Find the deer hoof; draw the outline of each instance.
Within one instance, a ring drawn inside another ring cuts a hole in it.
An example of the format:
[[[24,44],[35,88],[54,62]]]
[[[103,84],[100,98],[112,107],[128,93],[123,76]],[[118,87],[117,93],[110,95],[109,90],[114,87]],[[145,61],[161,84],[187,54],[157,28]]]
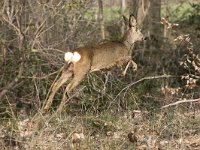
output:
[[[132,71],[137,71],[137,67],[136,67],[132,69],[134,70]]]
[[[138,68],[136,64],[135,66],[134,64],[133,71],[137,71]]]
[[[45,105],[42,110],[45,114],[48,110],[49,110],[50,106],[46,105]]]
[[[123,71],[122,74],[123,78],[126,74],[126,71]]]

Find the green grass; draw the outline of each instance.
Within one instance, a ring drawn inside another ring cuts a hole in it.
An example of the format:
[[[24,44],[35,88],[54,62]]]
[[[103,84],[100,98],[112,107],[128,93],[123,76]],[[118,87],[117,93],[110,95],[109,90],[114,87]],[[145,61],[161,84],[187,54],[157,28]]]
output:
[[[192,4],[185,2],[187,3],[177,4],[171,4],[167,7],[170,9],[168,9],[170,20],[173,22],[182,21],[188,19],[190,15],[191,16],[193,14],[194,8],[190,5]],[[166,6],[162,6],[161,15],[163,17],[167,16],[166,15]]]
[[[105,23],[108,23],[114,20],[118,20],[121,19],[120,7],[104,7],[103,9],[104,19]],[[85,13],[85,18],[90,19],[90,18],[94,18],[94,16],[95,12],[98,16],[98,8],[94,8],[92,9],[87,11],[86,15]],[[128,15],[128,11],[130,10],[126,9],[125,11],[125,15]]]
[[[109,22],[115,20],[119,20],[117,19],[121,18],[120,8],[118,7],[110,7],[112,8],[108,7],[106,7],[105,6],[104,11],[105,22]]]
[[[168,9],[169,14],[170,18],[170,20],[174,22],[175,21],[179,21],[187,19],[189,16],[193,14],[194,9],[190,3],[186,2],[181,4],[174,3],[176,4],[169,4]],[[120,7],[104,7],[104,11],[103,9],[105,23],[107,23],[114,20],[118,20],[119,19],[121,14],[120,11]],[[86,18],[92,18],[92,17],[94,14],[95,11],[98,15],[98,7],[91,10],[88,10],[88,11],[85,15]],[[161,16],[164,17],[166,16],[166,7],[164,4],[161,8]],[[129,10],[127,8],[125,11],[125,15],[127,15],[129,14]]]

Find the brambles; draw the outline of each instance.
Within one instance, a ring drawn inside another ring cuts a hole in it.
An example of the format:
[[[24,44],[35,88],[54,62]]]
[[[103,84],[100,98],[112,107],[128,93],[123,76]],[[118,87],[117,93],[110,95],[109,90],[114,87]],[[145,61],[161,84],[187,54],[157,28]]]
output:
[[[186,80],[186,87],[190,89],[192,89],[197,86],[197,84],[200,78],[200,59],[198,55],[194,52],[193,45],[192,43],[189,35],[181,35],[174,39],[174,41],[180,43],[186,47],[186,54],[184,54],[182,60],[181,59],[180,64],[186,71],[187,69],[187,73],[183,75],[182,75],[181,79]]]

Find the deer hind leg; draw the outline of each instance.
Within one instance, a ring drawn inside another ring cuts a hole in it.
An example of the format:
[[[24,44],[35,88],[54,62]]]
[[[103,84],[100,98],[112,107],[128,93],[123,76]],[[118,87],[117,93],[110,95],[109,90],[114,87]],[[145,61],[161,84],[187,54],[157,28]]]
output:
[[[123,76],[125,76],[128,68],[131,62],[129,61],[127,65],[126,66],[126,67],[122,73]]]
[[[90,68],[89,63],[85,66],[82,66],[82,70],[81,67],[77,67],[77,70],[75,66],[74,73],[74,77],[71,82],[67,85],[65,90],[63,94],[63,97],[59,106],[57,110],[57,112],[61,112],[62,110],[62,109],[66,103],[67,95],[70,92],[77,86],[78,86],[80,82],[84,79],[85,75],[88,73]]]
[[[55,82],[53,86],[49,97],[44,107],[45,110],[48,110],[51,105],[53,101],[53,98],[60,87],[73,75],[73,72],[72,71],[68,69],[69,70],[63,70],[61,77]]]

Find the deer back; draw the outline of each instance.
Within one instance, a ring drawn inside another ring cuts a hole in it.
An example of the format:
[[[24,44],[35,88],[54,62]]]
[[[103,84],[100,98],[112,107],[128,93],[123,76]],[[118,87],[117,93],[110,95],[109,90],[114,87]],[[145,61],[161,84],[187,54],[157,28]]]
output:
[[[72,51],[72,53],[78,53],[80,56],[80,60],[76,61],[78,62],[73,62],[75,67],[76,66],[82,66],[78,69],[84,69],[83,64],[87,64],[87,70],[88,68],[88,63],[90,66],[88,71],[91,72],[98,71],[102,69],[108,69],[124,61],[124,62],[128,60],[131,56],[133,46],[136,41],[140,41],[144,38],[143,37],[142,33],[137,29],[136,24],[137,26],[134,16],[130,15],[129,21],[128,19],[124,17],[125,25],[126,23],[128,25],[128,29],[123,37],[120,41],[110,42],[94,46],[89,46],[78,48]]]

